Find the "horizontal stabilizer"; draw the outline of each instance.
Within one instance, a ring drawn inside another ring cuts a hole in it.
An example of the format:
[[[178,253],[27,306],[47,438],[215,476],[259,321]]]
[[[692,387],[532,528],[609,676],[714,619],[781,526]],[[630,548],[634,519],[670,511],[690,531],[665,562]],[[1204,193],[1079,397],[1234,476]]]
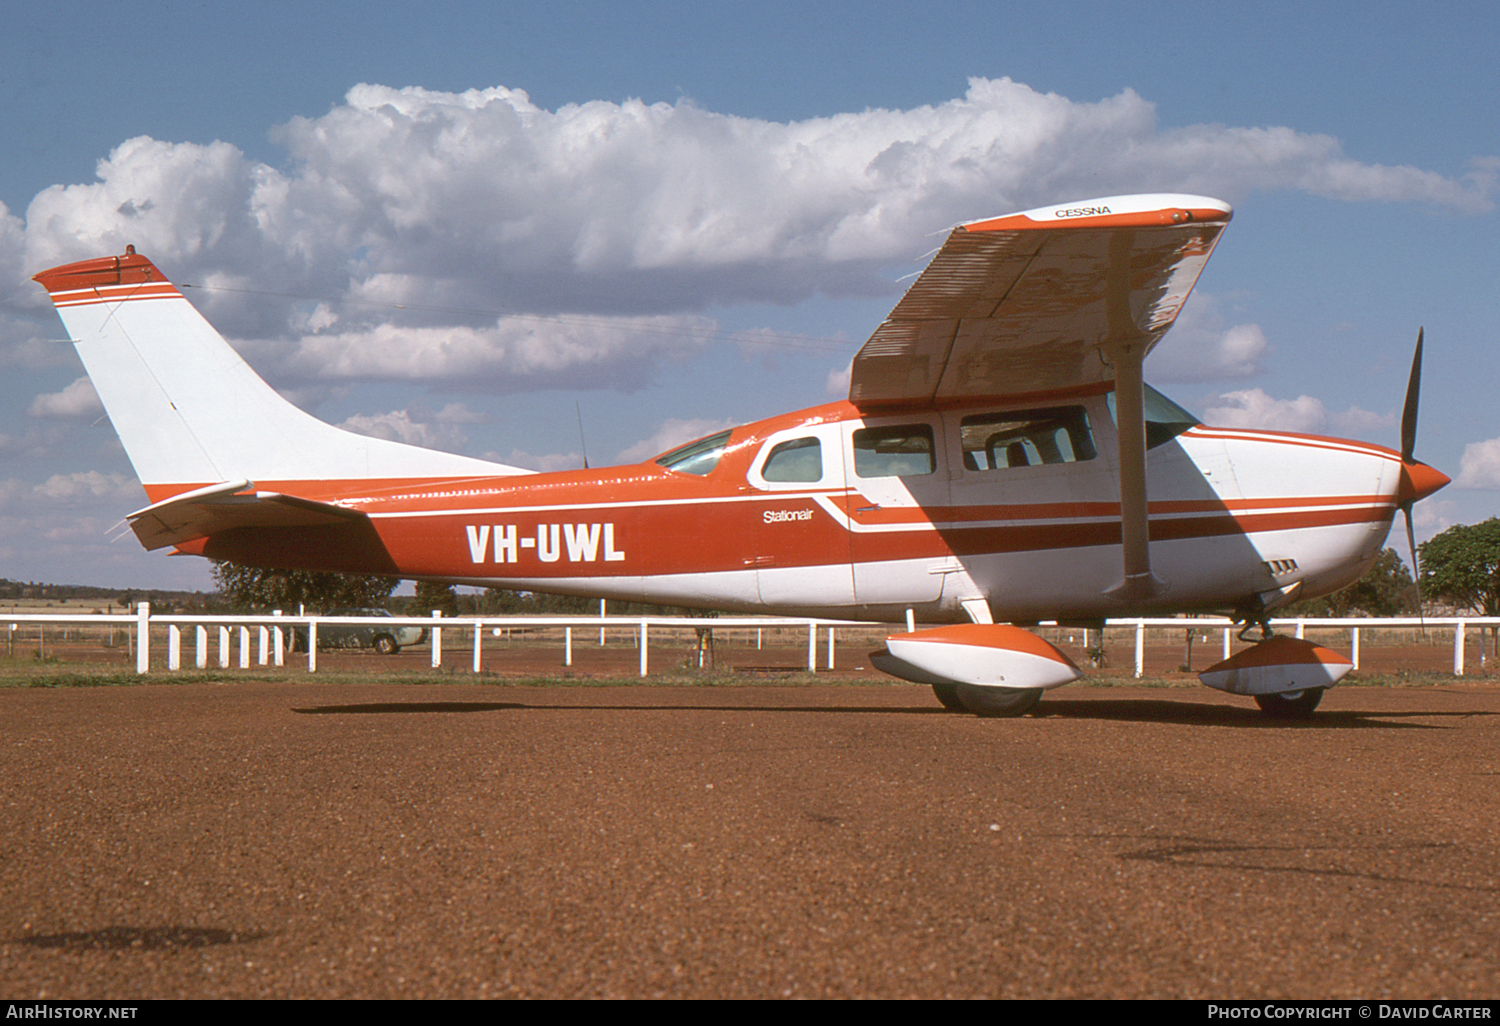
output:
[[[250,527],[299,527],[344,524],[367,520],[364,513],[331,504],[273,492],[246,492],[254,486],[243,480],[210,486],[178,495],[128,515],[131,528],[146,549],[153,550],[194,540],[235,528]]]

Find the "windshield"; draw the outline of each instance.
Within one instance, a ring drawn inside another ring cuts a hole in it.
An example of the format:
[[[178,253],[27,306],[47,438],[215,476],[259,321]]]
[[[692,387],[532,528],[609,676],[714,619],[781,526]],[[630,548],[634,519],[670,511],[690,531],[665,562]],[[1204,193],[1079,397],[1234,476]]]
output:
[[[717,464],[731,434],[730,429],[672,450],[656,459],[655,463],[672,470],[702,476],[711,472]]]
[[[1186,431],[1202,423],[1200,419],[1149,385],[1144,385],[1144,415],[1146,430],[1147,449],[1162,445]],[[1115,391],[1110,391],[1107,396],[1108,410],[1112,419],[1118,424]]]

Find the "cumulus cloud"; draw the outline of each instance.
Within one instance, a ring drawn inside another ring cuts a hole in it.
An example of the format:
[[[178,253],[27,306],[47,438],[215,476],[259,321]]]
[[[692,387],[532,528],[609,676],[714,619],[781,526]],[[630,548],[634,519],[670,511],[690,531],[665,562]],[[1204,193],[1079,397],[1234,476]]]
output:
[[[51,425],[44,427],[33,427],[20,434],[0,433],[0,461],[31,461],[48,458],[56,455],[56,451],[63,441],[64,431],[60,425]]]
[[[1350,407],[1346,412],[1329,414],[1329,425],[1338,436],[1379,441],[1381,435],[1388,435],[1394,444],[1394,432],[1399,428],[1399,417],[1395,411],[1385,414],[1378,414],[1355,407]]]
[[[1456,487],[1466,489],[1500,489],[1500,438],[1467,444],[1461,458],[1459,474],[1454,483]]]
[[[1354,201],[1408,201],[1473,212],[1491,207],[1497,176],[1487,165],[1462,178],[1350,160],[1336,139],[1279,128],[1239,129],[1210,124],[1163,132],[1151,104],[1131,90],[1095,103],[1080,103],[1006,79],[972,79],[963,97],[910,110],[871,110],[781,124],[717,113],[689,104],[593,101],[546,111],[520,90],[499,87],[456,93],[361,84],[321,118],[295,118],[274,133],[290,159],[281,169],[251,160],[230,143],[175,143],[140,137],[125,141],[98,164],[96,182],[44,189],[21,218],[0,207],[0,304],[40,308],[45,299],[21,271],[122,250],[128,242],[155,259],[230,337],[285,342],[285,359],[329,378],[498,377],[535,382],[574,368],[593,368],[581,384],[632,386],[646,379],[650,364],[675,352],[665,328],[678,331],[678,345],[711,327],[691,319],[697,311],[735,302],[796,302],[817,293],[836,296],[894,295],[890,267],[915,258],[927,234],[959,221],[1053,201],[1150,187],[1202,192],[1234,200],[1254,190],[1295,190]],[[1199,375],[1242,376],[1258,366],[1267,348],[1255,325],[1221,325],[1194,344]],[[526,318],[560,314],[672,320],[655,328],[539,324]]]
[[[1339,412],[1329,412],[1320,399],[1306,395],[1291,400],[1275,399],[1260,388],[1231,391],[1219,395],[1220,404],[1203,410],[1203,422],[1213,426],[1272,430],[1314,434],[1334,434],[1341,437],[1367,438],[1381,430],[1394,428],[1396,421],[1395,414],[1380,415],[1355,407]]]
[[[635,388],[647,382],[655,369],[654,357],[694,349],[713,333],[713,322],[701,317],[656,317],[613,320],[511,317],[486,327],[458,326],[406,328],[387,323],[367,329],[312,334],[298,338],[286,367],[298,377],[340,381],[364,379],[449,381],[480,390],[534,389],[549,386]]]
[[[441,423],[417,413],[415,417],[410,409],[370,415],[361,414],[352,416],[337,426],[346,430],[373,437],[429,448],[453,451],[460,451],[467,440],[466,436],[451,424]]]
[[[468,440],[460,425],[486,424],[493,419],[491,415],[470,409],[465,403],[453,402],[434,412],[419,404],[404,410],[375,414],[362,414],[351,416],[339,425],[344,429],[374,437],[430,448],[460,451]]]
[[[1227,325],[1217,298],[1209,294],[1194,292],[1166,336],[1152,350],[1147,360],[1146,373],[1150,380],[1182,382],[1195,382],[1249,378],[1263,371],[1270,347],[1260,327],[1255,324]]]
[[[825,383],[825,390],[830,396],[846,397],[849,391],[852,374],[852,361],[830,371]]]
[[[1292,400],[1276,400],[1260,388],[1223,393],[1218,397],[1224,405],[1207,408],[1203,414],[1205,423],[1216,426],[1239,428],[1255,428],[1307,433],[1319,433],[1327,427],[1328,415],[1323,403],[1314,397],[1304,395]]]
[[[110,498],[136,500],[140,498],[139,486],[133,477],[117,473],[106,474],[92,470],[65,474],[54,474],[33,489],[35,494],[52,500],[67,501],[82,498]]]
[[[702,419],[681,419],[673,418],[665,421],[651,436],[620,452],[618,458],[621,463],[640,462],[696,439],[736,426],[736,422],[724,420]]]
[[[485,454],[482,458],[512,466],[540,472],[545,472],[582,469],[585,461],[580,453],[574,452],[559,454],[538,455],[519,449],[514,449],[507,455],[492,453]]]
[[[95,418],[103,414],[103,407],[89,378],[85,376],[77,379],[59,393],[46,393],[36,396],[27,411],[29,416],[45,418]]]

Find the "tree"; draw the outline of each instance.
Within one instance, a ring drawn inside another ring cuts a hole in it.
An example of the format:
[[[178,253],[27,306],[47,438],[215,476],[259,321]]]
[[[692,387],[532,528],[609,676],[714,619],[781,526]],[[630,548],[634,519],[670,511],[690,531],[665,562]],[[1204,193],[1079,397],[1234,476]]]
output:
[[[220,592],[235,608],[278,609],[294,613],[301,605],[320,612],[337,607],[381,606],[398,583],[397,579],[308,571],[255,568],[222,561],[213,561],[213,576]]]
[[[421,581],[416,583],[414,597],[408,602],[408,615],[427,615],[433,610],[438,610],[446,617],[459,616],[459,607],[458,598],[452,585]]]
[[[1372,568],[1356,582],[1327,597],[1329,616],[1344,617],[1357,610],[1371,616],[1395,616],[1410,610],[1414,602],[1413,580],[1396,549],[1386,548],[1380,554]]]
[[[1424,593],[1439,597],[1461,609],[1475,609],[1487,616],[1500,616],[1500,518],[1493,517],[1477,525],[1459,525],[1452,527],[1419,546],[1421,571]]]
[[[1419,546],[1421,575],[1425,593],[1439,597],[1461,609],[1476,609],[1488,616],[1500,616],[1500,518],[1493,517],[1477,525],[1456,525]],[[1500,659],[1500,628],[1492,627],[1491,633],[1495,654]]]
[[[1356,611],[1372,616],[1393,616],[1409,610],[1414,604],[1414,583],[1397,550],[1387,548],[1380,553],[1371,569],[1356,582],[1330,595],[1297,603],[1277,612],[1277,616],[1322,616],[1345,617]]]

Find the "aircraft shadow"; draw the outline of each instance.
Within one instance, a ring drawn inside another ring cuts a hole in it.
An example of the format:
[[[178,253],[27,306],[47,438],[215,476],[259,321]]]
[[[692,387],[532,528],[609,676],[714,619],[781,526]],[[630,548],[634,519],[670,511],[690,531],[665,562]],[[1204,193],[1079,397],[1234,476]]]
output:
[[[1386,884],[1411,885],[1426,888],[1493,893],[1500,889],[1494,886],[1443,882],[1418,875],[1404,876],[1352,868],[1334,861],[1362,855],[1409,855],[1417,861],[1426,862],[1441,852],[1454,849],[1454,845],[1443,843],[1348,845],[1273,845],[1241,843],[1229,839],[1168,836],[1126,836],[1119,839],[1148,845],[1140,850],[1119,853],[1120,860],[1149,862],[1166,866],[1321,877],[1340,877]],[[1325,864],[1289,865],[1283,860],[1287,858],[1324,858]]]
[[[1233,727],[1277,730],[1378,729],[1447,729],[1436,724],[1392,722],[1412,718],[1466,718],[1483,712],[1370,712],[1346,710],[1322,710],[1305,719],[1278,720],[1267,717],[1254,706],[1225,705],[1179,702],[1163,699],[1136,700],[1114,699],[1071,700],[1066,698],[1044,699],[1034,716]]]
[[[81,931],[18,937],[14,942],[27,947],[73,951],[175,950],[254,942],[270,935],[263,931],[244,931],[178,926],[140,927],[114,926],[91,931]]]
[[[1282,731],[1373,729],[1449,729],[1441,724],[1400,722],[1416,718],[1449,720],[1489,714],[1487,710],[1434,712],[1367,712],[1343,710],[1322,711],[1305,720],[1272,720],[1253,707],[1225,706],[1162,700],[1089,699],[1047,698],[1028,719],[1073,719],[1213,726]],[[775,705],[751,703],[640,703],[632,704],[422,701],[369,703],[292,708],[293,713],[305,715],[343,714],[347,715],[460,714],[514,710],[548,711],[677,712],[690,711],[854,715],[910,715],[968,717],[965,713],[950,712],[940,706],[802,705]]]
[[[399,714],[422,713],[472,713],[513,709],[536,708],[522,703],[466,702],[391,702],[293,708],[294,713],[309,715],[336,714]]]

